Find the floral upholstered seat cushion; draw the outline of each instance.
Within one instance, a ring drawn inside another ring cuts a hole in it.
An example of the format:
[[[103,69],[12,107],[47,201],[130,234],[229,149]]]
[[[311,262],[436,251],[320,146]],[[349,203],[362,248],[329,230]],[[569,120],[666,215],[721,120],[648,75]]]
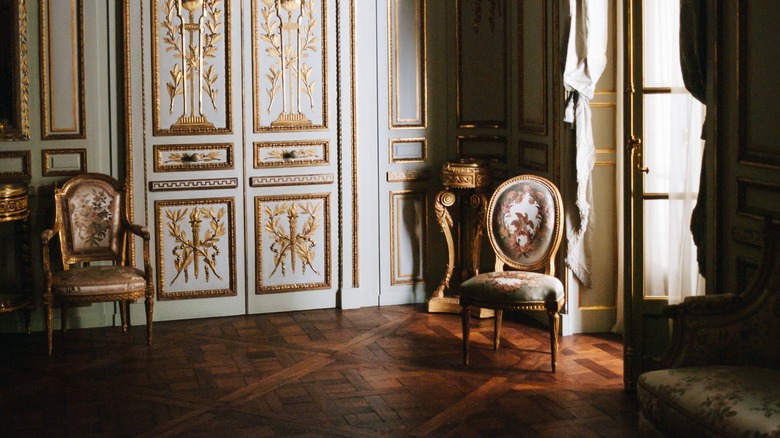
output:
[[[504,271],[479,274],[462,283],[460,289],[460,295],[469,297],[476,300],[495,303],[504,303],[538,301],[561,301],[564,297],[564,291],[562,283],[556,277],[535,272],[519,271]]]
[[[756,367],[730,366],[706,366],[702,367],[679,368],[648,372],[641,375],[638,384],[638,396],[641,407],[640,431],[643,427],[668,436],[780,436],[780,370]]]
[[[143,271],[132,267],[118,266],[91,266],[71,269],[57,272],[52,274],[52,292],[57,295],[70,296],[86,296],[90,295],[134,292],[146,290],[146,283]]]

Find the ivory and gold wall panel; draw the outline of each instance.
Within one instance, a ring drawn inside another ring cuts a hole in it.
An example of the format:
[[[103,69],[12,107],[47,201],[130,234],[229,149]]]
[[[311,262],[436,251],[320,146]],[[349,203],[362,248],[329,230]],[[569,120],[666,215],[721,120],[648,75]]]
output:
[[[83,5],[81,0],[40,0],[40,54],[42,139],[78,139],[86,137],[85,131],[84,56]]]
[[[265,142],[258,142],[254,143],[254,168],[271,167],[287,167],[329,165],[329,143],[326,139],[320,141]]]
[[[328,119],[327,44],[328,39],[327,26],[329,19],[326,1],[297,1],[253,0],[251,8],[251,24],[253,60],[252,64],[254,128],[255,132],[286,130],[306,130],[326,128]]]
[[[183,172],[203,170],[228,170],[234,168],[233,143],[220,143],[218,144],[201,144],[179,145],[162,144],[154,145],[154,172]]]
[[[151,4],[153,20],[152,26],[153,88],[154,135],[186,135],[210,133],[228,133],[232,131],[231,77],[231,9],[221,0],[152,0]]]
[[[236,295],[235,240],[235,199],[230,197],[177,200],[155,200],[155,216],[157,276],[158,299],[200,298]]]
[[[389,159],[390,163],[402,163],[425,162],[427,155],[427,140],[424,138],[404,138],[402,139],[390,139],[389,151],[390,157]]]
[[[391,272],[390,285],[411,284],[425,280],[425,265],[427,250],[427,229],[426,222],[419,220],[428,216],[426,194],[425,190],[404,190],[390,192],[391,236],[390,256],[391,265],[390,274]]]
[[[508,102],[507,86],[508,44],[509,27],[507,22],[509,2],[477,2],[461,0],[457,2],[457,45],[458,49],[457,64],[457,122],[459,128],[505,128],[507,124]]]
[[[330,245],[330,193],[320,193],[316,194],[269,196],[255,196],[256,240],[256,294],[260,294],[329,288],[331,284]]]
[[[426,127],[427,104],[426,49],[426,23],[425,16],[426,2],[422,0],[389,0],[388,5],[388,33],[389,81],[388,87],[390,107],[389,119],[391,127],[396,128]]]

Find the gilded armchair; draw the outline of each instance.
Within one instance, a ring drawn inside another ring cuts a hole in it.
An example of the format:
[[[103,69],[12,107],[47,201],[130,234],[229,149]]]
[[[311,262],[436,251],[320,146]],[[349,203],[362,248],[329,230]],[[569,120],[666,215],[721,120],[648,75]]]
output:
[[[127,331],[128,319],[128,303],[145,298],[147,330],[147,345],[151,344],[152,336],[153,304],[155,290],[149,251],[150,235],[146,227],[133,224],[128,218],[123,185],[110,176],[96,173],[85,173],[72,178],[54,192],[55,220],[53,228],[42,232],[43,267],[45,278],[44,302],[48,349],[48,355],[52,354],[52,331],[53,309],[56,304],[61,306],[61,332],[66,333],[68,307],[72,305],[89,305],[99,302],[118,302],[123,333]],[[143,239],[143,270],[135,268],[130,257],[131,242],[135,235]],[[62,269],[53,269],[50,251],[50,241],[58,236]]]

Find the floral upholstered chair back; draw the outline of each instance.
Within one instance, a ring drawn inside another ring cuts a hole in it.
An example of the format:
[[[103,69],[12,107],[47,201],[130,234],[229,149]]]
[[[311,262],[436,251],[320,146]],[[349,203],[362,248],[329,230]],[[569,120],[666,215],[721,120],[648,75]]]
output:
[[[125,240],[125,233],[123,229],[123,190],[121,185],[110,176],[101,174],[82,174],[71,179],[59,189],[55,190],[55,220],[59,227],[59,235],[64,269],[70,264],[95,261],[112,261],[119,265],[124,262]]]
[[[489,203],[487,213],[488,236],[497,257],[496,264],[496,271],[503,270],[504,264],[518,270],[543,272],[554,276],[554,259],[562,238],[562,203],[559,191],[551,182],[543,178],[531,175],[520,175],[507,180],[496,189]]]

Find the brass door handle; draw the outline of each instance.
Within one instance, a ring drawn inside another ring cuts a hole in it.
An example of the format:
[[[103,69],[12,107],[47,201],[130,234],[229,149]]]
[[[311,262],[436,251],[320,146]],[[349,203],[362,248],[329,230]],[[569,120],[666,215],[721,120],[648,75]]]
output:
[[[636,157],[636,165],[637,169],[644,173],[648,174],[650,170],[643,165],[643,155],[642,140],[636,136],[632,135],[628,141],[628,149],[631,154]]]

